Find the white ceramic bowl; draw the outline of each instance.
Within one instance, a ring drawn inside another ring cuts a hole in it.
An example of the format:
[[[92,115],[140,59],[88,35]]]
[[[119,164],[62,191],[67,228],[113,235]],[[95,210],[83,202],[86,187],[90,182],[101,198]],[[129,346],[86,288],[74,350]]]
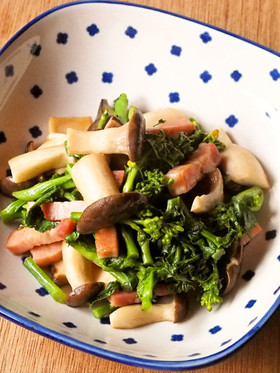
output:
[[[95,116],[100,98],[107,98],[111,101],[124,91],[132,103],[145,111],[169,106],[182,109],[202,123],[206,130],[224,127],[238,143],[252,151],[263,163],[273,186],[266,194],[264,210],[259,218],[264,232],[247,247],[240,278],[234,291],[224,299],[224,303],[209,312],[205,309],[191,309],[186,321],[178,324],[162,323],[131,330],[115,330],[93,318],[87,309],[73,309],[54,302],[40,287],[23,266],[20,258],[14,256],[3,247],[10,229],[1,223],[0,299],[2,316],[53,339],[84,351],[125,363],[156,369],[176,370],[200,367],[215,362],[236,350],[255,334],[280,304],[280,247],[277,232],[280,220],[279,160],[280,116],[280,59],[277,53],[238,37],[193,20],[158,10],[124,3],[80,1],[53,9],[36,18],[16,34],[2,49],[0,57],[0,144],[1,172],[3,177],[10,157],[22,152],[27,141],[34,139],[39,141],[45,136],[49,116]],[[8,203],[8,199],[1,197],[1,209]]]

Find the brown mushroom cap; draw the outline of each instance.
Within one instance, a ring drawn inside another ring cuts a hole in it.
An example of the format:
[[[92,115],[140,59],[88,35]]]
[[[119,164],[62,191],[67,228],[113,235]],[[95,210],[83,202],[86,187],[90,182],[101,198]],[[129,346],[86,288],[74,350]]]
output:
[[[138,161],[141,156],[142,150],[143,139],[145,134],[145,120],[143,115],[139,110],[135,110],[132,117],[129,122],[128,125],[129,126],[128,133],[128,153],[129,159],[133,162],[134,162]]]
[[[21,190],[26,189],[32,186],[36,183],[36,180],[32,179],[28,180],[23,182],[17,183],[14,182],[12,176],[7,176],[0,180],[0,189],[2,193],[3,194],[9,197],[12,197],[12,194],[13,192]]]
[[[147,204],[147,197],[137,192],[132,192],[130,193],[119,193],[102,198],[88,206],[84,211],[77,225],[77,231],[83,234],[88,234],[93,233],[102,228],[116,223],[121,220],[125,220],[139,211]]]
[[[69,306],[73,307],[77,307],[83,305],[88,301],[102,289],[103,285],[100,283],[87,283],[89,284],[84,284],[75,289],[69,294],[67,295],[66,304]]]
[[[229,251],[227,259],[224,265],[223,271],[223,275],[222,275],[225,282],[225,283],[222,294],[225,295],[229,293],[234,287],[236,283],[240,273],[242,260],[243,258],[243,245],[241,241],[239,240],[234,243],[230,251]]]
[[[187,312],[187,300],[185,295],[183,294],[179,294],[181,295],[174,295],[174,321],[172,322],[176,323],[182,321],[183,321],[186,316]]]

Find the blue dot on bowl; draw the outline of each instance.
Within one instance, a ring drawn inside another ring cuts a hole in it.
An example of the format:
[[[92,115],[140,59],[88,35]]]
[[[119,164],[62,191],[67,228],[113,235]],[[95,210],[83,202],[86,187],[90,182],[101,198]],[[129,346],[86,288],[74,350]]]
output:
[[[77,328],[77,327],[74,323],[70,322],[63,322],[64,325],[68,328]]]
[[[59,32],[57,35],[57,36],[56,40],[57,44],[63,44],[63,45],[67,44],[68,40],[68,35],[67,33]]]
[[[236,82],[237,82],[241,79],[242,75],[238,70],[234,70],[231,74],[231,78]]]
[[[213,327],[214,328],[209,329],[209,331],[211,334],[215,334],[221,331],[222,330],[221,326],[217,325]]]
[[[153,63],[151,63],[145,67],[145,69],[148,75],[152,75],[157,72],[157,69]]]
[[[212,75],[206,70],[200,74],[200,76],[201,80],[205,83],[207,83],[212,79]]]
[[[96,24],[91,24],[91,25],[86,28],[86,29],[90,36],[92,36],[92,37],[99,33],[100,31]]]
[[[125,32],[125,36],[126,35],[131,38],[133,39],[133,37],[134,39],[137,33],[137,30],[131,26],[128,26]]]
[[[39,316],[40,318],[40,315],[32,311],[29,311],[28,313],[33,316],[38,318]]]
[[[172,45],[171,50],[171,54],[176,56],[180,56],[182,51],[182,48],[178,46],[174,45]]]
[[[43,94],[43,90],[37,85],[35,85],[30,89],[30,93],[31,93],[33,97],[37,99],[38,98]]]
[[[11,65],[6,65],[5,68],[5,75],[6,77],[10,77],[14,76],[14,65],[10,64]]]
[[[109,84],[113,82],[113,73],[109,72],[103,72],[102,77],[102,82],[105,83],[109,83]]]
[[[40,129],[37,125],[34,126],[29,129],[29,131],[33,138],[37,138],[42,135],[42,131]]]
[[[42,287],[35,290],[35,291],[38,295],[42,296],[42,297],[47,295],[49,294],[47,290],[44,288]]]
[[[265,233],[265,240],[270,240],[276,238],[277,231],[275,230],[277,229],[272,229],[274,230],[270,230]]]
[[[67,73],[65,76],[66,79],[68,84],[72,84],[77,82],[78,81],[78,77],[76,72],[74,71],[70,71],[72,72]]]
[[[6,284],[5,286],[1,281],[0,284],[0,290],[3,290],[7,288]]]
[[[135,344],[138,342],[133,338],[124,338],[123,341],[127,344]]]
[[[280,75],[279,71],[275,68],[274,69],[269,72],[271,73],[269,73],[273,80],[276,81],[279,79],[280,79]]]
[[[2,131],[0,131],[0,144],[3,143],[5,143],[7,141],[5,133]]]
[[[246,280],[244,281],[249,281],[254,277],[255,273],[253,270],[248,270],[242,275],[242,279]]]
[[[255,299],[251,299],[246,305],[245,308],[249,309],[253,307],[255,305],[256,301]]]
[[[31,55],[38,57],[40,54],[42,48],[40,44],[34,43],[31,47],[30,51]]]
[[[232,114],[227,118],[225,120],[226,124],[230,127],[234,127],[238,122],[238,118],[234,117],[236,116]]]
[[[205,32],[201,34],[200,33],[200,37],[203,42],[204,44],[205,42],[205,44],[210,42],[211,40],[212,42],[212,38],[209,33],[210,32]]]
[[[184,335],[182,334],[173,334],[171,337],[171,341],[176,342],[183,341],[184,337]]]
[[[180,101],[180,96],[178,92],[173,92],[169,93],[169,99],[170,103],[175,103]]]

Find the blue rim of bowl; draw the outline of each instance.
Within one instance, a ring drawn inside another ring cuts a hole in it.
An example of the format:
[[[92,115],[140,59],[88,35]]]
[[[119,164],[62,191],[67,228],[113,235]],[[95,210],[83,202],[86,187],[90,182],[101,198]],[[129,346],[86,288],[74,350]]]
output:
[[[276,311],[280,305],[280,297],[279,295],[273,305],[253,328],[239,340],[229,347],[215,354],[202,358],[190,360],[174,361],[153,360],[135,357],[111,351],[88,344],[77,340],[40,325],[35,322],[17,314],[10,310],[0,305],[0,315],[13,322],[29,330],[60,343],[87,353],[91,354],[117,362],[137,366],[148,369],[167,370],[187,370],[201,368],[217,363],[238,350],[254,336],[258,333],[258,332]],[[218,31],[241,40],[262,49],[279,57],[280,53],[248,39],[225,30],[191,18],[160,9],[139,4],[127,3],[122,1],[106,0],[81,0],[60,5],[46,11],[33,19],[18,31],[0,50],[0,57],[8,47],[23,33],[34,24],[50,14],[67,7],[84,4],[101,3],[137,7],[147,9],[151,11],[160,12],[192,22]]]

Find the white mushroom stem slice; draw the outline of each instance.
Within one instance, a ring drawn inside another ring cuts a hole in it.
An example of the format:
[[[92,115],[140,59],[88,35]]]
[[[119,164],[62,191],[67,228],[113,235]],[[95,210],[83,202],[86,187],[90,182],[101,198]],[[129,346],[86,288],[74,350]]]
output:
[[[92,123],[92,119],[90,116],[84,117],[57,117],[51,116],[49,119],[49,136],[50,136],[55,133],[61,133],[66,134],[68,128],[73,128],[86,131],[88,130]]]
[[[17,156],[9,160],[9,165],[12,173],[13,179],[15,183],[19,183],[33,178],[49,170],[64,167],[68,164],[68,157],[65,151],[65,146],[54,146],[46,148],[39,149],[26,153]]]
[[[116,280],[114,276],[112,276],[109,272],[105,271],[100,267],[93,263],[93,272],[94,282],[102,283],[105,285],[109,284],[108,283]]]
[[[220,128],[218,129],[219,133],[218,136],[218,140],[222,142],[226,147],[233,143],[232,141],[224,129]]]
[[[106,155],[102,154],[97,154],[93,153],[87,155],[83,157],[76,163],[74,165],[71,170],[71,175],[74,182],[77,188],[82,195],[87,204],[90,204],[104,197],[115,194],[119,193],[118,187],[111,171],[108,164]]]
[[[51,265],[51,269],[52,277],[53,281],[59,286],[61,287],[67,285],[68,283],[65,271],[63,260],[59,260],[61,261],[56,262]]]
[[[262,166],[258,160],[251,152],[244,148],[239,145],[231,143],[221,154],[222,158],[220,164],[221,171],[226,175],[234,182],[242,185],[249,186],[258,186],[261,188],[266,189],[270,188],[268,178]]]
[[[191,211],[195,213],[204,213],[208,212],[214,208],[218,203],[223,202],[224,195],[223,188],[223,178],[221,173],[219,169],[215,168],[213,171],[206,175],[208,180],[210,184],[210,191],[208,194],[204,194],[200,196],[196,196],[193,202],[191,207]]]
[[[55,146],[60,146],[58,145],[64,146],[64,144],[67,139],[67,138],[66,134],[58,133],[56,133],[49,137],[48,138],[48,139],[37,148],[40,149]]]
[[[140,158],[142,149],[142,144],[145,131],[145,121],[143,115],[140,111],[135,110],[131,120],[126,124],[119,127],[115,127],[107,128],[104,132],[103,130],[97,131],[82,131],[69,128],[67,131],[67,138],[68,150],[70,154],[88,154],[92,153],[115,154],[124,154],[128,155],[131,161],[136,161]]]
[[[68,281],[73,291],[67,296],[67,304],[71,306],[76,307],[85,303],[94,295],[100,290],[101,284],[95,281],[94,271],[94,267],[92,262],[84,257],[76,250],[71,246],[64,241],[62,244],[62,254],[64,266],[65,274]]]
[[[156,125],[161,121],[169,121],[178,120],[182,118],[187,118],[186,114],[182,111],[174,108],[163,108],[158,110],[144,113],[144,117],[146,122],[146,128],[151,128]]]
[[[118,308],[117,310],[110,314],[110,323],[113,328],[120,329],[130,329],[142,326],[153,323],[165,321],[169,321],[175,323],[183,320],[186,314],[186,301],[176,294],[175,296],[168,297],[162,297],[162,301],[167,299],[169,303],[160,303],[154,304],[150,310],[142,310],[142,306],[139,304],[135,304]]]

